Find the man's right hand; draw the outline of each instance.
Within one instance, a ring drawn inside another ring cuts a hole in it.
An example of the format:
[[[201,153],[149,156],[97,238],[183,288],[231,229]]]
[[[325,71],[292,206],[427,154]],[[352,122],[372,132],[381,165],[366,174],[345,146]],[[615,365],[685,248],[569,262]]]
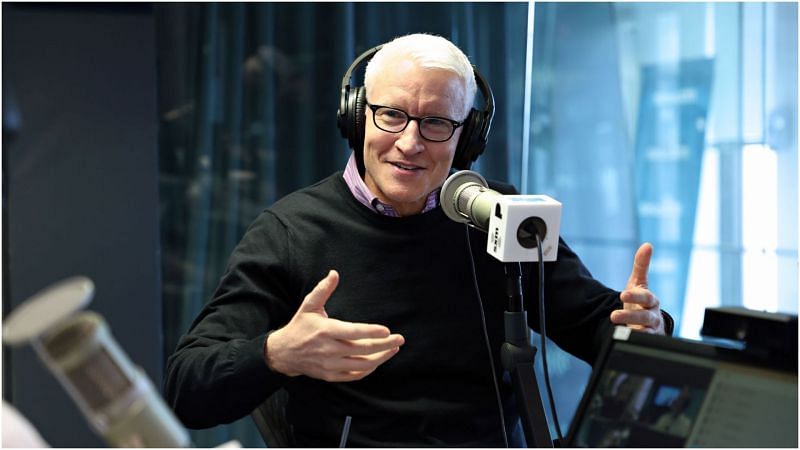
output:
[[[338,285],[340,275],[332,269],[304,299],[296,314],[286,326],[270,334],[265,345],[265,359],[271,370],[290,376],[304,375],[322,380],[335,382],[359,380],[370,374],[380,365],[395,355],[404,341],[403,335],[391,334],[389,329],[382,325],[346,322],[329,318],[324,308],[326,303]]]

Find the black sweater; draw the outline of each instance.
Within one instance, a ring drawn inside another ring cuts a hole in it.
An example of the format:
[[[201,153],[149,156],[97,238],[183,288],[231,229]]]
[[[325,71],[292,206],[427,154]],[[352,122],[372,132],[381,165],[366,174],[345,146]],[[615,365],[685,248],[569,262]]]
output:
[[[503,265],[486,253],[486,234],[447,219],[440,207],[423,214],[401,218],[386,217],[370,211],[353,197],[339,172],[322,181],[282,198],[256,219],[230,257],[229,265],[211,302],[205,306],[167,362],[165,396],[185,425],[197,429],[233,421],[248,414],[281,386],[289,392],[287,415],[299,446],[337,446],[346,415],[353,417],[348,444],[355,446],[499,446],[503,444],[497,402],[470,260],[474,259],[487,328],[507,424],[511,428],[519,421],[510,384],[503,380],[499,352],[503,339],[502,317],[507,303]],[[302,376],[291,378],[270,371],[262,358],[265,333],[287,324],[305,295],[332,269],[340,272],[340,284],[325,307],[330,317],[340,320],[381,324],[406,338],[398,354],[360,382],[329,383]],[[561,241],[556,262],[545,264],[545,290],[548,336],[566,350],[591,364],[611,327],[609,312],[620,307],[619,294],[593,279],[576,255]],[[531,328],[538,329],[535,264],[523,264],[523,281]],[[494,185],[494,189],[508,192],[511,187]],[[472,259],[467,244],[467,232],[472,246]]]

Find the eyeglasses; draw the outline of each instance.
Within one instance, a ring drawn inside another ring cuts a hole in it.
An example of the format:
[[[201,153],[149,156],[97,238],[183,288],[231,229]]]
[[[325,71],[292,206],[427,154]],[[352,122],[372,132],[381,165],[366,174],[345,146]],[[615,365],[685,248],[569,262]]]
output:
[[[449,140],[453,135],[456,129],[464,124],[447,118],[434,116],[418,117],[411,116],[403,110],[395,108],[379,105],[375,105],[367,103],[367,105],[373,113],[373,123],[381,130],[392,133],[399,133],[405,130],[411,120],[417,121],[419,126],[418,131],[421,137],[429,141],[436,142],[443,142]]]

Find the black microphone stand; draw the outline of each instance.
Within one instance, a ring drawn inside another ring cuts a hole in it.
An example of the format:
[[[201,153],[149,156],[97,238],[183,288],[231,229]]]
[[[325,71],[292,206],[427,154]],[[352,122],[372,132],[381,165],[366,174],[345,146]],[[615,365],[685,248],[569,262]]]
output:
[[[523,297],[521,281],[521,263],[505,263],[506,285],[507,294],[509,301],[507,310],[504,314],[505,340],[501,348],[501,359],[504,369],[509,372],[519,406],[520,415],[528,447],[552,448],[553,444],[534,371],[534,361],[537,350],[531,343],[530,329],[527,322],[527,313],[523,307]]]

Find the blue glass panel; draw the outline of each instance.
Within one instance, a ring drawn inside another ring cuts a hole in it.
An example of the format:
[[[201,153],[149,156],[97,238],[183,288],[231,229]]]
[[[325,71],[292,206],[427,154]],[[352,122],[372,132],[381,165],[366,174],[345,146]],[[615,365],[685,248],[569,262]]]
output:
[[[655,248],[649,280],[650,289],[658,294],[664,309],[680,312],[686,287],[689,259],[691,251],[698,193],[713,64],[711,59],[698,59],[676,63],[645,66],[642,72],[642,90],[635,150],[635,166],[636,196],[641,240],[652,242]],[[676,328],[680,319],[676,316]]]

